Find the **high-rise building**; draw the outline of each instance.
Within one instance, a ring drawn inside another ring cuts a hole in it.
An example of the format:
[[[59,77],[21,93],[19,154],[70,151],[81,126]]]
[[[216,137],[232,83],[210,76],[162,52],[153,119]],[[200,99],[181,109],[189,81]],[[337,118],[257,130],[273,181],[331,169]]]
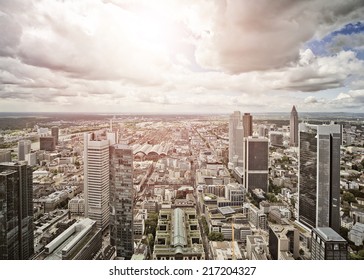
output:
[[[237,136],[237,129],[239,125],[240,127],[241,121],[241,115],[240,111],[234,111],[234,113],[230,115],[229,120],[229,162],[233,162],[233,158],[236,154],[236,147],[237,143],[239,140]],[[241,142],[243,142],[243,139],[241,139]]]
[[[252,136],[253,134],[253,128],[252,115],[249,114],[251,113],[244,113],[243,117],[242,118],[244,130],[244,137]]]
[[[302,122],[299,126],[299,174],[298,178],[299,192],[299,201],[298,210],[299,222],[311,229],[318,227],[330,227],[338,233],[340,228],[340,146],[341,142],[340,125],[330,124],[332,125],[310,125]]]
[[[34,251],[33,213],[33,199],[32,168],[25,163],[10,162],[6,163],[0,163],[0,249],[0,259],[7,260],[27,260],[33,255]]]
[[[134,197],[133,192],[133,151],[128,145],[116,144],[110,147],[110,206],[111,210],[110,219],[110,241],[111,245],[116,247],[116,255],[121,258],[128,259],[132,258],[133,252],[134,235],[133,232],[133,201]]]
[[[348,259],[348,245],[347,241],[331,228],[329,227],[322,227],[318,228],[313,228],[311,235],[311,260],[344,260]]]
[[[296,147],[298,146],[298,114],[296,109],[295,106],[292,107],[290,118],[290,145]]]
[[[54,137],[55,145],[58,145],[59,133],[59,127],[55,126],[51,128],[51,136],[53,136]]]
[[[85,216],[96,221],[96,227],[103,230],[107,228],[109,224],[109,217],[110,213],[109,208],[109,140],[101,140],[97,139],[94,133],[89,134],[85,133],[84,136],[84,188],[85,210]]]
[[[18,143],[18,160],[21,161],[25,160],[25,155],[29,153],[30,153],[31,149],[31,141],[29,140],[20,140]]]
[[[244,129],[241,123],[236,129],[235,134],[236,132],[235,139],[236,137],[234,151],[235,149],[235,155],[233,156],[237,156],[237,166],[242,167],[244,166]]]
[[[40,142],[40,150],[50,151],[54,151],[55,149],[55,137],[53,136],[44,136],[39,138]]]
[[[244,174],[245,188],[251,191],[255,189],[261,189],[265,192],[268,192],[268,138],[248,137],[244,139],[245,155]]]

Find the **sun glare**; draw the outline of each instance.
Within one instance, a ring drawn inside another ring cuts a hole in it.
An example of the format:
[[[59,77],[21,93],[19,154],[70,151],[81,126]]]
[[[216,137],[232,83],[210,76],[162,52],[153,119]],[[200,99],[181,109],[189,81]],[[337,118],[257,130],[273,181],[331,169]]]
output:
[[[153,51],[170,52],[171,50],[172,43],[174,39],[174,34],[172,28],[173,23],[162,15],[154,12],[143,12],[135,15],[132,29],[135,33],[134,35],[141,47],[149,49]]]

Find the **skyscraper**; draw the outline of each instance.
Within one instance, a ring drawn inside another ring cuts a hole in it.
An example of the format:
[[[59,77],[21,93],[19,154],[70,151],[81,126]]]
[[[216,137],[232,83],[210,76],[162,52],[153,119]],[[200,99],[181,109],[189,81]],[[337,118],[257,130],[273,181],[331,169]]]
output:
[[[237,136],[237,129],[239,125],[240,127],[241,121],[241,115],[240,111],[234,111],[234,113],[230,115],[229,120],[229,162],[233,162],[233,158],[236,154],[236,147],[237,143],[239,140]],[[243,142],[243,139],[241,139],[241,142]]]
[[[51,128],[51,136],[53,136],[54,137],[55,145],[58,145],[59,133],[59,127],[55,126]]]
[[[0,259],[17,260],[25,260],[30,258],[34,252],[33,214],[33,201],[32,168],[23,163],[11,162],[6,163],[0,163],[0,249]]]
[[[299,176],[298,180],[299,188],[299,222],[311,229],[318,227],[330,227],[339,233],[340,225],[340,146],[341,142],[340,125],[330,124],[332,125],[310,125],[302,122],[299,126]]]
[[[245,174],[244,178],[245,182],[245,189],[252,190],[258,188],[262,189],[264,192],[268,192],[268,138],[252,137],[248,137],[244,138],[245,156],[245,161],[244,166]]]
[[[25,155],[29,153],[30,153],[31,149],[31,141],[29,140],[20,140],[18,143],[18,160],[21,161],[25,160]]]
[[[109,225],[109,217],[110,213],[109,208],[109,140],[101,140],[97,139],[94,133],[89,134],[85,133],[84,136],[84,184],[85,206],[85,216],[96,221],[98,223],[95,225],[103,230]]]
[[[251,117],[250,113],[244,113],[242,120],[243,121],[244,133],[244,137],[252,136],[253,134],[253,130],[252,115]]]
[[[110,244],[116,247],[116,253],[118,257],[130,259],[133,254],[133,245],[134,241],[133,230],[133,180],[133,151],[128,145],[116,144],[110,147],[110,206],[111,210],[110,221]]]
[[[291,111],[290,120],[290,145],[296,147],[298,146],[298,114],[296,110],[295,106],[293,106]]]

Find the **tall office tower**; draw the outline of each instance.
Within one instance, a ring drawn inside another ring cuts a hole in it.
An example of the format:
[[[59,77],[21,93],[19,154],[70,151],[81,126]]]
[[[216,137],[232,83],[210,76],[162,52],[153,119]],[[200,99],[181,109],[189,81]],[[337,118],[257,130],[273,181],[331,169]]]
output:
[[[34,251],[33,213],[33,199],[32,168],[23,163],[11,162],[6,163],[0,163],[0,250],[0,259],[17,260],[24,260],[28,259],[33,255]]]
[[[298,146],[298,114],[296,109],[295,106],[292,107],[290,118],[290,145],[296,147]]]
[[[240,111],[234,111],[234,113],[230,115],[229,120],[229,162],[233,162],[233,158],[236,154],[235,148],[238,140],[236,130],[239,125],[240,125],[241,121],[241,115]]]
[[[40,142],[40,150],[50,151],[54,151],[56,147],[55,146],[55,138],[52,136],[44,136],[39,138]]]
[[[133,252],[134,235],[133,232],[133,197],[133,151],[128,145],[117,144],[110,147],[110,206],[111,210],[110,219],[110,241],[111,245],[116,247],[116,252],[117,256],[126,259],[131,259]]]
[[[59,127],[55,126],[51,128],[51,136],[53,136],[54,137],[55,145],[58,145],[59,133]]]
[[[242,125],[241,124],[236,128],[236,132],[235,150],[235,156],[237,156],[237,166],[242,167],[243,167],[244,163],[244,129]]]
[[[89,134],[85,133],[84,136],[84,187],[85,209],[85,216],[96,221],[96,227],[103,230],[108,227],[109,223],[109,155],[109,140],[101,140],[97,139],[94,133]]]
[[[244,138],[245,155],[244,174],[245,188],[251,191],[254,189],[259,188],[263,190],[264,192],[268,192],[268,138],[251,137]]]
[[[340,125],[331,124],[329,125],[310,125],[302,122],[299,126],[299,174],[298,178],[299,192],[299,207],[298,212],[299,218],[299,222],[311,229],[317,227],[330,227],[338,233],[340,228],[340,148],[341,139]]]
[[[244,137],[252,136],[253,132],[253,128],[252,117],[250,114],[251,113],[244,113],[242,120],[243,120],[244,133]]]
[[[30,153],[31,149],[31,141],[29,140],[20,140],[18,143],[18,160],[21,161],[25,160],[25,155],[29,153]]]
[[[348,245],[347,241],[331,228],[329,227],[322,227],[318,228],[314,228],[311,233],[311,260],[348,260]]]

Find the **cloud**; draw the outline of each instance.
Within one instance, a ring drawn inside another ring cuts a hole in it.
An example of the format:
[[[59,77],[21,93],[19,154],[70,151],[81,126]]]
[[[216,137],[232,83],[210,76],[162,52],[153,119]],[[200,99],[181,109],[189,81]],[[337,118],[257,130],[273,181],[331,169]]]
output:
[[[329,46],[333,52],[328,56],[315,56],[310,49],[304,49],[304,44],[313,38],[320,38],[350,22],[360,19],[364,13],[361,1],[283,1],[231,1],[183,0],[169,1],[126,0],[60,1],[10,1],[0,0],[0,86],[1,110],[21,110],[27,104],[27,109],[62,111],[162,111],[175,112],[180,111],[228,112],[234,109],[278,111],[291,108],[292,103],[302,105],[309,109],[322,104],[330,108],[338,108],[340,100],[355,105],[354,101],[360,103],[364,65],[355,52],[361,48],[362,34],[336,36]],[[341,88],[342,96],[336,91],[323,99],[312,92]]]
[[[224,71],[230,73],[239,73],[260,70],[268,70],[285,67],[299,59],[299,51],[305,42],[316,36],[323,36],[345,23],[349,21],[362,19],[364,8],[362,1],[330,1],[329,6],[327,1],[266,1],[262,0],[254,1],[231,1],[227,0],[219,2],[215,9],[211,9],[209,17],[214,19],[208,34],[197,41],[196,60],[204,68]]]
[[[340,53],[326,57],[315,57],[310,49],[301,52],[301,57],[297,64],[287,68],[283,75],[282,73],[276,75],[281,77],[275,84],[276,89],[294,90],[306,92],[313,92],[323,90],[336,88],[344,86],[349,76],[362,75],[364,68],[364,64],[362,60],[357,59],[355,53],[351,51],[341,51]]]

